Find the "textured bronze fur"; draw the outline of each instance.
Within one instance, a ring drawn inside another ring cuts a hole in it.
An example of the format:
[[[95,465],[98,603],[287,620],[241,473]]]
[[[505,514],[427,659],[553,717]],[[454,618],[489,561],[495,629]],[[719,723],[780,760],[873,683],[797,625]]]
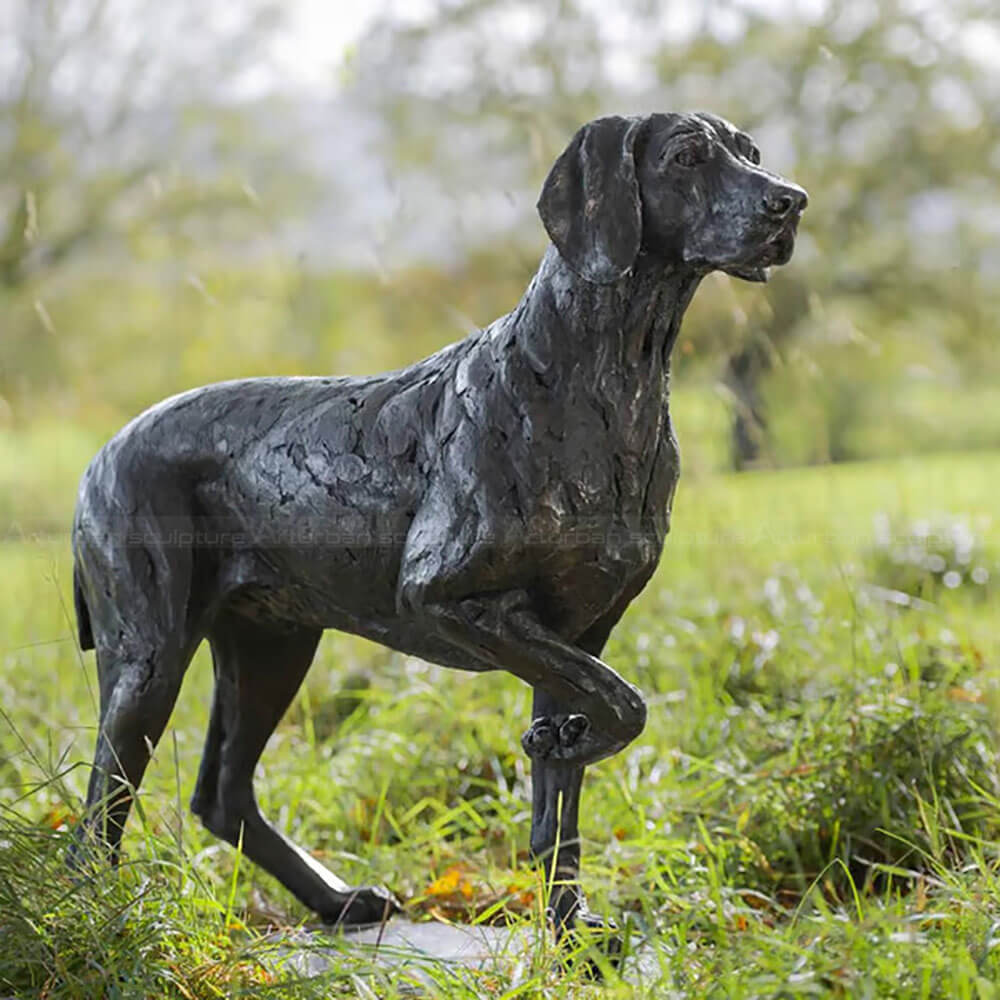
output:
[[[96,842],[116,857],[131,798],[167,721],[192,654],[205,637],[211,645],[217,686],[193,809],[209,829],[242,849],[328,922],[376,921],[396,904],[384,889],[349,887],[268,824],[257,809],[251,779],[264,745],[298,689],[325,628],[345,630],[443,665],[469,671],[508,670],[534,687],[534,718],[522,742],[534,765],[532,852],[548,860],[559,838],[553,913],[559,929],[590,918],[577,887],[579,793],[585,766],[617,752],[642,732],[647,712],[639,691],[598,658],[612,628],[655,571],[668,528],[679,458],[668,412],[669,362],[682,317],[702,276],[716,268],[753,281],[789,258],[806,196],[800,188],[764,170],[751,138],[710,114],[659,114],[641,118],[602,118],[581,128],[546,179],[538,209],[552,242],[519,306],[489,326],[405,369],[373,377],[260,378],[210,385],[166,400],[139,416],[101,449],[82,478],[74,526],[75,590],[81,646],[96,649],[101,695],[100,733],[76,858]]]

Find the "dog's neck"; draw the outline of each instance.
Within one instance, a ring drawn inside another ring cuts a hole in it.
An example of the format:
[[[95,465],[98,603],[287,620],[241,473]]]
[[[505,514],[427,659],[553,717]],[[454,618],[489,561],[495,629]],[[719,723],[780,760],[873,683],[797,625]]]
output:
[[[683,315],[699,283],[702,274],[682,265],[672,266],[651,255],[641,253],[629,273],[611,284],[601,285],[587,281],[574,272],[551,244],[518,307],[509,316],[504,333],[513,347],[523,352],[536,376],[554,388],[577,381],[581,374],[593,378],[595,389],[600,382],[608,391],[627,394],[632,399],[647,395],[648,390],[665,392],[670,353],[677,339]]]

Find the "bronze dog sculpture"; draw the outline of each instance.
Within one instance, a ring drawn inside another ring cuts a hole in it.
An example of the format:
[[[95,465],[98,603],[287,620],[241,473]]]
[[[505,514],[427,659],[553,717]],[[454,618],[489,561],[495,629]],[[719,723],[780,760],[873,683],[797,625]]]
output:
[[[252,784],[254,766],[310,666],[323,629],[342,629],[447,667],[476,671],[507,670],[534,687],[533,719],[521,743],[533,762],[532,853],[557,874],[550,910],[560,934],[576,922],[594,923],[579,889],[578,806],[584,767],[620,751],[643,731],[647,711],[639,691],[599,659],[609,633],[651,577],[660,558],[678,474],[678,452],[668,413],[669,359],[685,311],[702,277],[716,268],[751,281],[765,281],[767,266],[788,262],[807,197],[801,188],[765,170],[752,139],[718,117],[700,113],[601,118],[582,127],[549,171],[537,207],[552,242],[519,305],[506,316],[407,369],[372,377],[257,378],[206,386],[166,400],[135,419],[101,449],[81,479],[73,532],[75,600],[81,648],[97,650],[101,727],[74,859],[102,845],[115,862],[131,800],[170,715],[191,657],[204,637],[210,642],[215,674],[214,702],[192,808],[213,833],[235,844],[326,921],[353,925],[381,920],[397,904],[383,888],[350,888],[271,826],[258,811]]]

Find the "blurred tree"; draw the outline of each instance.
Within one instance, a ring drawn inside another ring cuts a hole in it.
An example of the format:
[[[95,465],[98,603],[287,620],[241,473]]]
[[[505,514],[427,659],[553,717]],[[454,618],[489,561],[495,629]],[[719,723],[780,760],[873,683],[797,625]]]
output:
[[[243,177],[232,170],[226,151],[250,144],[250,132],[233,101],[253,85],[265,62],[264,48],[279,25],[280,4],[272,0],[251,0],[235,5],[219,0],[176,0],[155,5],[135,0],[6,0],[0,8],[0,288],[15,289],[31,279],[49,276],[101,248],[130,242],[152,227],[196,230],[199,217],[210,216],[214,227],[228,207],[245,213],[254,198]]]
[[[357,87],[388,123],[388,149],[400,172],[437,177],[443,192],[508,187],[522,205],[578,123],[611,110],[706,107],[755,132],[768,165],[801,181],[813,195],[796,260],[776,273],[765,298],[713,281],[713,294],[699,296],[688,322],[689,358],[725,356],[723,380],[732,402],[734,463],[739,467],[755,463],[768,451],[762,378],[778,359],[791,357],[809,339],[864,338],[861,328],[906,327],[959,349],[973,364],[982,357],[997,300],[992,288],[1000,266],[1000,147],[995,143],[1000,116],[1000,26],[990,0],[953,0],[948,5],[917,0],[832,0],[793,7],[738,0],[715,0],[698,8],[686,3],[620,0],[613,11],[590,0],[440,0],[419,21],[389,14],[376,23],[357,50]],[[493,256],[530,270],[509,234]],[[496,241],[495,231],[473,221],[462,230],[466,243]]]
[[[881,327],[910,325],[916,336],[959,337],[962,352],[973,355],[991,324],[990,272],[997,269],[996,234],[1000,229],[1000,180],[986,165],[995,157],[1000,79],[984,65],[983,50],[972,39],[992,36],[1000,54],[1000,37],[992,5],[978,0],[957,0],[947,5],[893,0],[877,5],[847,0],[830,0],[815,19],[781,19],[728,4],[730,36],[702,30],[685,45],[665,45],[658,54],[658,75],[686,103],[710,98],[722,113],[754,131],[765,150],[777,153],[778,167],[795,175],[814,195],[804,227],[807,237],[794,266],[775,277],[765,317],[753,314],[728,359],[724,378],[738,404],[733,409],[734,460],[738,466],[758,461],[767,428],[760,387],[761,378],[800,334],[852,339],[869,335],[875,344]],[[940,310],[962,319],[931,330],[925,317]]]

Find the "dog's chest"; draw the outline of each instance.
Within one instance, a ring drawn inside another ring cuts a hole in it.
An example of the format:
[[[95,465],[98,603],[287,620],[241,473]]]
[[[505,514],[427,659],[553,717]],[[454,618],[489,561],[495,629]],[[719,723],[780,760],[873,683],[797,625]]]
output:
[[[532,421],[530,440],[523,439],[507,450],[520,516],[511,522],[514,534],[522,534],[520,548],[539,585],[569,632],[579,623],[597,618],[627,595],[634,596],[651,576],[658,563],[669,527],[670,511],[679,472],[679,455],[669,416],[665,385],[629,398],[594,381],[558,409],[547,408],[544,422]]]
[[[645,372],[624,371],[621,364],[580,365],[568,374],[556,395],[529,409],[519,453],[525,464],[533,466],[531,475],[518,478],[538,480],[540,507],[560,512],[571,529],[581,520],[605,526],[612,523],[635,530],[658,527],[672,499],[679,469],[679,454],[669,415],[669,369],[653,362]]]

